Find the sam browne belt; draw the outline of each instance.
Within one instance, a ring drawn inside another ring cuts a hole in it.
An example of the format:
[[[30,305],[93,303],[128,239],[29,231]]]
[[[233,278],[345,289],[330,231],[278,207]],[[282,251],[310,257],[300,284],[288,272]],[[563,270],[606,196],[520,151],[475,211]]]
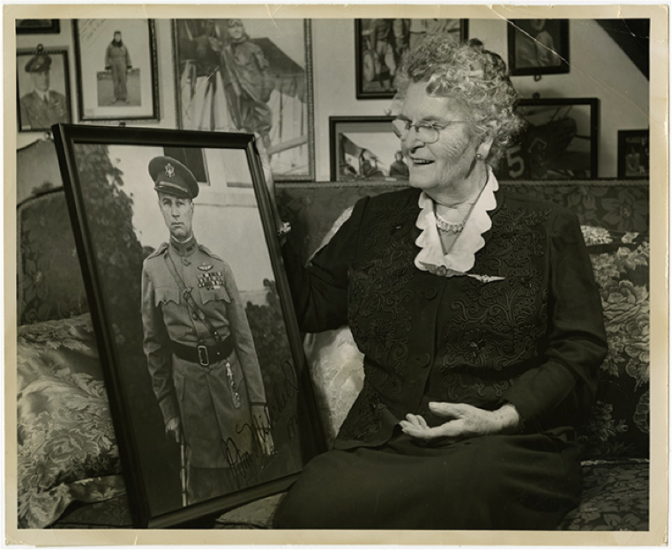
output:
[[[227,337],[226,339],[212,346],[207,346],[202,344],[195,346],[191,346],[172,341],[172,349],[176,356],[186,361],[196,363],[204,367],[208,367],[212,364],[228,358],[233,351],[233,342],[231,337]]]

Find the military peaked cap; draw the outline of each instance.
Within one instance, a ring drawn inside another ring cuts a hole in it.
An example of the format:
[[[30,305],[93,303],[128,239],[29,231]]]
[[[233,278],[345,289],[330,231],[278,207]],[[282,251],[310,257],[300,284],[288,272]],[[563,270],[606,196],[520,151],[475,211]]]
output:
[[[165,156],[159,156],[154,158],[149,162],[148,171],[154,182],[156,191],[184,198],[194,199],[199,192],[199,187],[196,179],[191,171],[184,164],[173,158]]]
[[[47,54],[43,52],[43,49],[40,45],[36,54],[29,60],[25,66],[25,71],[29,73],[36,73],[46,71],[50,69],[52,62],[51,57]]]

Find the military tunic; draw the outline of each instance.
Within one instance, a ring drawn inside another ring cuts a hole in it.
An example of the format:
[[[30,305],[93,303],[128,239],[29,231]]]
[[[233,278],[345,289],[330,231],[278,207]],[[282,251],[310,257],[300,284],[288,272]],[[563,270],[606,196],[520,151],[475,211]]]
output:
[[[35,91],[25,95],[20,100],[20,108],[21,130],[49,130],[53,124],[70,122],[69,107],[65,96],[57,92],[51,90],[47,92],[45,100]]]
[[[190,465],[199,468],[226,468],[240,463],[253,452],[254,437],[251,404],[265,405],[266,399],[263,381],[246,313],[230,267],[226,262],[192,239],[188,244],[164,243],[144,261],[142,277],[142,315],[144,330],[144,348],[153,385],[165,422],[180,415]],[[201,310],[222,339],[233,338],[233,352],[229,357],[213,362],[207,368],[196,362],[187,361],[172,352],[173,342],[195,348],[200,344],[213,346],[217,343],[206,325],[187,303],[168,266],[171,260],[177,273]]]

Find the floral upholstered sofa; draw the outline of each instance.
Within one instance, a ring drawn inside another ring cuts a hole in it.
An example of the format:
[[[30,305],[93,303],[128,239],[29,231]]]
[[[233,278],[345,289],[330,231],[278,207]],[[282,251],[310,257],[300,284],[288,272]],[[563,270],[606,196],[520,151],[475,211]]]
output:
[[[18,207],[18,315],[19,323],[17,369],[19,527],[28,528],[125,528],[131,526],[118,452],[77,257],[62,189],[56,188],[31,196]],[[530,184],[503,184],[516,192],[568,206],[578,214],[602,296],[610,351],[602,366],[598,395],[591,415],[582,427],[584,492],[580,506],[568,514],[560,528],[566,530],[648,530],[649,513],[649,210],[648,185],[644,182],[593,181],[585,182]],[[279,185],[279,202],[284,218],[293,224],[293,243],[306,260],[359,197],[391,189],[383,182],[364,186],[323,183]],[[332,440],[362,382],[360,357],[346,328],[327,334],[307,336],[306,351],[328,440]],[[281,494],[226,512],[211,526],[215,528],[267,528]]]

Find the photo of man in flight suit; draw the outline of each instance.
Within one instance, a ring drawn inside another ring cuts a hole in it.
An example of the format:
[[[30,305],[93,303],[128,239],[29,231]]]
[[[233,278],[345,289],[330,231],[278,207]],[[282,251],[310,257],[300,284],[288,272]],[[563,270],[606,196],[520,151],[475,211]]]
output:
[[[255,476],[259,456],[274,454],[274,449],[263,381],[250,327],[232,271],[228,264],[196,240],[192,227],[194,208],[193,199],[198,195],[199,187],[194,175],[185,165],[170,157],[160,156],[150,160],[148,168],[170,238],[144,260],[142,276],[142,317],[144,333],[143,345],[155,394],[162,413],[167,434],[184,446],[186,478],[183,482],[183,504],[190,504],[230,493],[250,484]]]

